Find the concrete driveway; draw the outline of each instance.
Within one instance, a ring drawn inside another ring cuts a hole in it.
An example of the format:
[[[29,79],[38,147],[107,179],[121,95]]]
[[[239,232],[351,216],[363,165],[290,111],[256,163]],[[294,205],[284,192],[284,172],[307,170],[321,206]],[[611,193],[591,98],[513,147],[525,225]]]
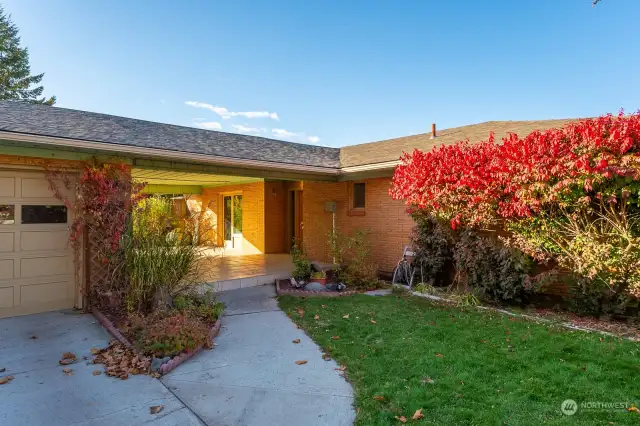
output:
[[[149,376],[132,376],[127,380],[115,379],[104,375],[93,376],[93,371],[102,367],[83,360],[84,355],[91,361],[91,347],[106,347],[111,336],[90,316],[69,312],[54,312],[50,313],[0,319],[0,369],[6,369],[0,376],[11,375],[15,377],[10,383],[0,386],[0,425],[15,426],[52,425],[140,425],[144,424],[165,425],[201,425],[200,420],[165,387],[160,381]],[[68,367],[73,370],[72,376],[66,376],[58,362],[64,352],[74,352],[79,361]],[[153,415],[149,414],[149,406],[165,405],[160,413]]]
[[[335,370],[338,366],[334,361],[324,361],[321,357],[322,352],[316,344],[292,323],[290,319],[278,308],[273,285],[233,290],[221,293],[219,299],[226,303],[226,313],[214,350],[204,352],[161,379],[168,388],[208,425],[234,425],[255,426],[278,425],[299,426],[328,425],[332,426],[351,425],[355,419],[352,388]],[[295,360],[308,360],[306,365],[296,365]],[[299,344],[292,344],[293,339],[301,339]]]

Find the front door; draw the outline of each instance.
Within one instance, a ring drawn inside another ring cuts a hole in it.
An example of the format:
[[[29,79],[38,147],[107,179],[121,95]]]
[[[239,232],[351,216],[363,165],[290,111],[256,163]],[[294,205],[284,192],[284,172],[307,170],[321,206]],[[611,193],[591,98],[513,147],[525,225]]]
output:
[[[242,195],[227,195],[223,197],[223,204],[224,212],[223,216],[224,228],[224,245],[226,249],[231,249],[240,250],[242,247],[242,231],[243,227],[242,216]]]

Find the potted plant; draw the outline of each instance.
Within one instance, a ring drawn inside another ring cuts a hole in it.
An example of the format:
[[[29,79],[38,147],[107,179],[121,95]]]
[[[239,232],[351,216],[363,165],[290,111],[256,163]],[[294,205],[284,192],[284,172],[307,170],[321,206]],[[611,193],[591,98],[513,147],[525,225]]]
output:
[[[323,271],[317,271],[319,272],[314,272],[311,276],[311,281],[313,282],[317,282],[321,284],[326,285],[327,281],[327,276],[325,272]]]

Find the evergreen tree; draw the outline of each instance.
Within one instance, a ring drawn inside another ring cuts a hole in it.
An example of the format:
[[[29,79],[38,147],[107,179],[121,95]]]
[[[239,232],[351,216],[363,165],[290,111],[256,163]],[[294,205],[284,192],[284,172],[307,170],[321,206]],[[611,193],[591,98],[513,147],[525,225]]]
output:
[[[43,87],[38,85],[41,81],[44,74],[32,76],[29,63],[28,49],[20,47],[20,39],[18,35],[18,29],[12,22],[9,15],[6,14],[0,5],[0,100],[20,100],[49,105],[53,105],[56,100],[55,96],[48,99],[42,97]]]

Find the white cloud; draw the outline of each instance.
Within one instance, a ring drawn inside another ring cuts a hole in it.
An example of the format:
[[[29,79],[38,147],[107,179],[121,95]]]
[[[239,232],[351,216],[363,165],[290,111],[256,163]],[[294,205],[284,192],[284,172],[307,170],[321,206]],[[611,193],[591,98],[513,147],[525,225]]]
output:
[[[196,126],[206,129],[211,130],[220,130],[222,129],[222,125],[218,122],[198,122],[197,121]]]
[[[237,112],[230,111],[224,107],[215,106],[210,104],[196,101],[186,101],[185,104],[192,107],[206,109],[211,111],[218,115],[224,119],[228,119],[232,117],[259,118],[269,118],[275,120],[280,120],[276,112],[261,111]]]
[[[319,142],[320,140],[320,138],[316,136],[308,136],[307,139],[307,141],[314,144]]]
[[[253,133],[257,134],[261,132],[261,129],[252,127],[245,125],[244,125],[235,124],[231,126],[237,131],[243,133]]]
[[[287,137],[291,138],[293,137],[297,137],[300,135],[297,133],[291,132],[284,129],[274,128],[273,130],[272,128],[272,133],[276,136],[283,137]]]

